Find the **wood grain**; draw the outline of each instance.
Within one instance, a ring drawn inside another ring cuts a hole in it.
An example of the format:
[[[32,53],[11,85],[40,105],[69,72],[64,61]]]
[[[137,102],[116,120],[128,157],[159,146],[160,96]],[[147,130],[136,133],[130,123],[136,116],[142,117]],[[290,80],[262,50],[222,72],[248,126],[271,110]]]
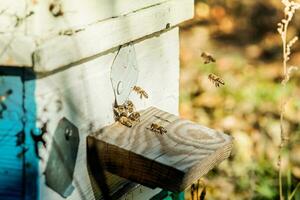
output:
[[[126,127],[117,122],[94,133],[87,138],[88,150],[88,155],[93,155],[97,154],[98,159],[102,162],[105,168],[112,173],[136,182],[152,187],[159,187],[173,191],[182,191],[230,155],[232,144],[232,137],[225,134],[200,125],[187,120],[181,119],[176,116],[153,107],[151,107],[141,112],[141,122],[130,128]],[[152,123],[156,123],[166,128],[167,133],[162,135],[152,132],[149,128]]]
[[[77,0],[62,0],[61,3],[63,15],[56,17],[55,18],[49,10],[49,4],[55,1],[29,1],[28,4],[29,9],[34,9],[35,13],[31,18],[27,20],[29,25],[32,29],[28,30],[29,34],[37,35],[41,37],[47,37],[52,33],[57,33],[62,30],[65,30],[70,28],[86,26],[97,21],[103,21],[107,19],[120,16],[161,3],[168,0],[102,0],[91,0],[87,1]]]
[[[56,34],[41,41],[39,46],[34,53],[34,69],[38,72],[46,72],[51,71],[63,66],[68,65],[86,58],[96,55],[100,53],[138,39],[166,29],[167,24],[172,27],[192,17],[193,13],[193,0],[170,0],[144,9],[121,16],[94,23],[85,27],[78,27],[82,30],[70,36]]]

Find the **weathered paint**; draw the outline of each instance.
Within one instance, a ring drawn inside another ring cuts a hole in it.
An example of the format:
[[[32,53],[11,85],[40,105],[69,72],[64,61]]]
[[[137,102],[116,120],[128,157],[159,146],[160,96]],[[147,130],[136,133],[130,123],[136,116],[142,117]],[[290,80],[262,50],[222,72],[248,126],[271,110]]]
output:
[[[105,0],[77,1],[65,0],[61,1],[49,0],[35,2],[26,0],[21,1],[11,0],[0,0],[0,64],[5,66],[34,67],[34,70],[40,72],[49,72],[91,57],[96,56],[106,51],[132,41],[146,37],[151,37],[152,34],[165,30],[175,26],[181,22],[192,17],[193,13],[193,0],[130,0],[129,2],[121,0]],[[63,16],[55,17],[49,12],[49,6],[53,2],[62,2],[63,6],[68,10]]]
[[[112,107],[114,100],[114,94],[110,79],[112,64],[118,50],[77,66],[71,67],[58,73],[52,74],[40,79],[36,80],[36,88],[37,116],[45,121],[49,120],[48,127],[50,133],[47,137],[50,144],[51,138],[60,119],[65,117],[78,127],[80,134],[80,142],[74,176],[74,181],[77,181],[75,190],[68,199],[73,200],[82,198],[82,196],[87,199],[94,199],[86,166],[86,145],[85,138],[90,132],[90,125],[93,124],[93,131],[114,122]],[[129,97],[134,102],[137,111],[150,106],[155,106],[178,115],[179,63],[179,41],[178,29],[176,28],[162,34],[157,37],[150,38],[134,45],[139,73],[137,83],[149,93],[149,99],[140,99],[138,95],[132,92]],[[47,187],[42,184],[40,186],[40,197],[46,200],[51,199],[62,199],[60,196]],[[118,184],[123,183],[122,179],[110,176],[108,181],[116,188]],[[50,145],[46,148],[48,149],[41,148],[42,157],[47,161]],[[41,183],[45,182],[43,173],[46,163],[42,163],[40,173]],[[57,102],[60,102],[61,110],[57,111]],[[43,110],[47,107],[47,113]]]
[[[0,199],[10,200],[11,199],[35,199],[37,194],[37,186],[38,176],[37,178],[38,164],[37,159],[34,153],[34,145],[30,135],[30,130],[35,129],[36,114],[35,109],[35,95],[34,97],[35,85],[33,81],[30,85],[25,84],[28,78],[34,78],[31,73],[28,74],[24,69],[16,68],[9,68],[9,69],[1,67],[0,70],[1,75],[0,80],[0,94],[4,94],[8,90],[12,90],[12,94],[7,97],[3,102],[7,106],[7,110],[3,111],[3,116],[0,120],[0,175]]]
[[[54,14],[49,12],[50,5],[57,0],[48,1],[34,0],[0,0],[0,64],[7,73],[1,77],[5,84],[0,83],[0,91],[4,91],[7,86],[17,91],[6,100],[16,103],[8,103],[10,109],[4,113],[8,120],[0,120],[0,143],[4,143],[0,156],[0,173],[4,173],[0,178],[0,199],[28,199],[59,200],[63,198],[54,191],[45,185],[45,177],[43,173],[46,167],[53,134],[60,119],[66,117],[79,128],[81,138],[73,182],[76,188],[67,200],[88,199],[95,199],[91,188],[86,166],[85,137],[88,133],[103,126],[113,122],[112,105],[114,98],[110,78],[110,67],[119,46],[130,42],[134,43],[137,54],[137,61],[139,68],[139,76],[136,84],[147,90],[150,96],[148,100],[140,100],[138,96],[133,93],[129,97],[135,104],[138,110],[151,106],[155,106],[178,115],[179,54],[178,28],[172,29],[177,24],[191,17],[193,12],[193,0],[131,0],[125,2],[121,0],[92,0],[87,2],[78,0],[62,0],[62,12]],[[42,123],[48,121],[48,132],[44,138],[48,147],[44,148],[40,144],[38,152],[43,159],[38,161],[30,131],[34,130],[37,134]],[[144,187],[139,187],[126,194],[133,199],[141,199],[151,197],[161,190]],[[108,179],[110,184],[120,187],[125,180],[110,174]],[[15,146],[15,134],[21,131],[25,136],[24,144],[19,147]],[[24,148],[28,148],[22,159],[16,159],[16,155]],[[69,30],[80,30],[75,34],[67,35]],[[139,196],[132,195],[138,190],[143,190]],[[30,70],[35,70],[39,72],[37,76]],[[27,70],[16,67],[28,67]],[[3,135],[6,139],[1,141]]]
[[[190,18],[193,12],[193,0],[170,0],[163,3],[136,12],[132,12],[127,15],[115,18],[111,18],[107,20],[94,23],[86,27],[81,31],[69,36],[55,34],[41,42],[34,53],[35,66],[35,70],[39,72],[46,72],[54,70],[62,66],[75,63],[80,60],[94,56],[102,52],[106,51],[118,46],[147,36],[152,37],[153,33],[168,29],[169,26],[174,27],[179,23]]]

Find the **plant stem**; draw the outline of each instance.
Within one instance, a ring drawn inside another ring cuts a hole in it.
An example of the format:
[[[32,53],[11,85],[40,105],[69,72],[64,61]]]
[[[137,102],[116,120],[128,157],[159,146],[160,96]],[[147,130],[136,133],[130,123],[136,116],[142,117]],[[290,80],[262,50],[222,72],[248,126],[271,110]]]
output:
[[[293,196],[295,195],[297,190],[298,190],[300,186],[300,182],[299,181],[297,185],[288,199],[288,200],[292,200]]]
[[[284,77],[286,76],[287,72],[287,41],[286,43],[287,35],[287,31],[288,23],[285,23],[284,25],[283,36],[282,34],[283,48],[283,71]]]
[[[279,172],[279,184],[280,200],[284,200],[282,182],[282,152],[284,145],[285,141],[284,124],[283,126],[284,120],[284,114],[286,101],[285,103],[285,97],[282,97],[283,99],[281,103],[280,112],[280,139],[281,137],[279,148],[278,162]],[[287,59],[288,61],[287,52],[287,35],[288,21],[286,16],[286,23],[284,23],[284,28],[281,37],[282,37],[283,47],[283,74],[284,78],[283,80],[285,80],[287,75]],[[282,82],[283,86],[283,91],[285,91],[286,85],[286,84],[284,81]]]

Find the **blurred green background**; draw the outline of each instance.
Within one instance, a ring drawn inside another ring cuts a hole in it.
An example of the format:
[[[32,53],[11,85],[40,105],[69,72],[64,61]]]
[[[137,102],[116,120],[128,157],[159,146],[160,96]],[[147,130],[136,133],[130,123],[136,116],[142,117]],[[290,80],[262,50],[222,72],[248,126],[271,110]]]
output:
[[[287,91],[282,90],[281,80],[283,76],[282,59],[282,45],[280,36],[277,32],[277,23],[284,17],[283,12],[284,8],[280,0],[197,0],[195,4],[195,17],[191,20],[182,24],[180,34],[181,46],[180,113],[184,118],[190,119],[212,128],[223,131],[233,136],[235,140],[232,156],[207,175],[204,180],[207,186],[206,199],[279,199],[277,158],[280,141],[280,102],[283,96],[291,97],[286,108],[284,127],[290,135],[290,139],[284,154],[282,162],[283,168],[283,186],[285,195],[294,188],[300,180],[300,74],[299,69],[288,84]],[[288,38],[299,35],[300,29],[300,10],[294,17],[293,21],[289,28]],[[300,65],[300,42],[293,46],[290,65]],[[225,82],[225,86],[217,88],[207,79],[209,73],[218,74]],[[216,59],[216,63],[204,64],[200,55],[203,51],[209,53]],[[300,189],[293,198],[300,200]],[[190,191],[186,191],[186,198],[191,199]]]

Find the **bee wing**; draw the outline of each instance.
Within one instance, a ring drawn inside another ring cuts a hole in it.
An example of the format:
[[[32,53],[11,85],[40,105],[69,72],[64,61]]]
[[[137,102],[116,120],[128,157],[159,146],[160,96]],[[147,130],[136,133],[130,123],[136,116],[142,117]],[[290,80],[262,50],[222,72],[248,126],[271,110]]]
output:
[[[203,52],[201,55],[202,59],[203,57],[204,63],[204,64],[208,64],[212,62],[216,62],[216,61],[213,57],[213,56],[207,53]]]
[[[225,85],[225,82],[221,79],[218,81],[223,85]]]
[[[148,95],[144,90],[143,95],[145,98],[148,98]]]
[[[210,57],[210,61],[212,62],[216,62],[216,61],[211,55]]]

